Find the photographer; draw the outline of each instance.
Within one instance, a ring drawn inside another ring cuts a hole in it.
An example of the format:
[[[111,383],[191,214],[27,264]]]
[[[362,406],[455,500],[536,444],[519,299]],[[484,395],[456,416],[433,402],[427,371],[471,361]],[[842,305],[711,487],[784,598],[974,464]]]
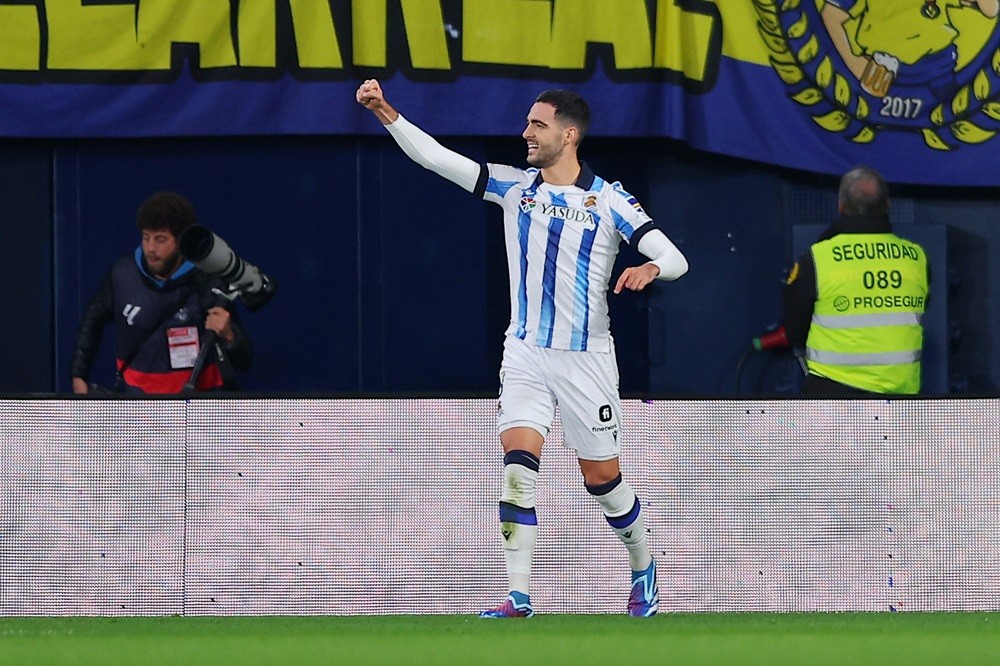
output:
[[[163,394],[180,393],[190,379],[208,330],[213,332],[212,348],[198,374],[193,388],[199,391],[237,388],[233,370],[246,370],[251,365],[253,354],[252,343],[243,331],[232,303],[213,292],[213,288],[225,291],[226,285],[219,277],[205,272],[180,255],[179,239],[184,230],[197,225],[196,213],[189,201],[176,193],[158,192],[142,203],[138,210],[137,224],[142,240],[135,252],[117,261],[90,302],[81,322],[71,369],[74,393],[87,393],[90,388],[87,380],[106,323],[114,319],[116,330],[116,362],[119,390],[133,394]]]

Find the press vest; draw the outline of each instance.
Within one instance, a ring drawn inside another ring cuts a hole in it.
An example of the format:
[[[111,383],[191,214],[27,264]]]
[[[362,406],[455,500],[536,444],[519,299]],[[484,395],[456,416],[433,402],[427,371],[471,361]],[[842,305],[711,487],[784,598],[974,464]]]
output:
[[[140,387],[145,393],[179,393],[192,374],[190,368],[172,368],[169,346],[170,330],[196,329],[200,342],[207,310],[202,301],[206,287],[196,282],[193,275],[187,275],[162,290],[154,288],[140,273],[132,256],[125,256],[112,267],[112,278],[114,286],[113,305],[116,316],[115,322],[117,363],[120,369],[124,358],[137,348],[131,361],[123,372],[126,385]],[[205,368],[197,379],[197,391],[220,387],[223,383],[219,370],[210,354]],[[156,332],[151,328],[159,322]],[[167,316],[161,320],[161,313]]]
[[[867,234],[841,234],[813,245],[811,251],[815,266],[817,299],[806,343],[807,364],[810,372],[845,385],[872,392],[890,394],[915,394],[919,392],[923,333],[921,322],[929,291],[926,255],[920,246],[890,233]]]

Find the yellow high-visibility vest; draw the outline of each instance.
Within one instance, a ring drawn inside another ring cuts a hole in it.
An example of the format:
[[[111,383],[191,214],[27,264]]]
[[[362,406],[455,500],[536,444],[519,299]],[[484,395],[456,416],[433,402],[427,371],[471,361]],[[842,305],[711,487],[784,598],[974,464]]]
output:
[[[922,321],[929,291],[926,254],[920,246],[890,233],[876,234],[841,234],[813,245],[811,251],[815,266],[817,298],[806,344],[806,359],[810,373],[859,389],[883,394],[915,394],[919,392],[923,335]]]

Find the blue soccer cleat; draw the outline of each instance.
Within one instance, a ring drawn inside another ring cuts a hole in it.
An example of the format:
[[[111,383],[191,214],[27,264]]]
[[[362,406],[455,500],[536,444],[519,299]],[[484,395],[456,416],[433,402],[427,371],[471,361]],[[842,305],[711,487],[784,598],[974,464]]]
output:
[[[658,588],[656,577],[655,560],[643,571],[632,571],[632,584],[628,604],[628,614],[634,617],[651,617],[657,613],[659,603]]]
[[[501,605],[493,609],[486,610],[480,613],[479,618],[528,618],[534,615],[529,596],[526,594],[516,591],[511,591]]]

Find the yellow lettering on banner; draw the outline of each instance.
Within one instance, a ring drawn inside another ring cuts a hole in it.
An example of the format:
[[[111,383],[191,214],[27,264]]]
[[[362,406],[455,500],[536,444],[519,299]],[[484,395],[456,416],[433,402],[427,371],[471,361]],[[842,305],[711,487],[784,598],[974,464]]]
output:
[[[385,67],[387,60],[387,36],[386,32],[387,18],[387,9],[385,0],[352,0],[352,32],[353,64],[369,67]]]
[[[464,4],[463,57],[464,62],[546,67],[557,69],[585,70],[588,45],[594,43],[611,44],[614,55],[614,67],[619,70],[647,69],[653,66],[652,37],[646,0],[577,0],[573,2],[541,2],[537,0],[467,0]]]
[[[765,42],[761,37],[756,27],[758,19],[754,2],[719,2],[717,5],[723,24],[727,29],[723,31],[723,40],[722,51],[727,57],[770,67],[769,58],[770,54]]]
[[[167,58],[163,68],[170,68],[169,56],[172,43],[193,43],[199,46],[199,66],[204,69],[236,66],[236,55],[230,28],[230,0],[200,0],[196,2],[179,2],[175,0],[141,0],[138,21],[139,42],[143,49],[152,50],[158,54],[166,54]]]
[[[411,65],[419,69],[449,69],[451,65],[445,36],[443,15],[439,0],[400,0]],[[353,0],[353,61],[355,65],[371,67],[385,67],[387,62],[387,0]]]
[[[138,43],[136,35],[136,15],[137,9],[135,5],[97,5],[81,6],[81,0],[48,0],[45,5],[48,24],[48,51],[46,64],[49,69],[74,70],[105,70],[150,69],[150,53],[143,50]]]
[[[612,45],[614,53],[614,67],[618,70],[649,68],[652,64],[651,30],[645,0],[618,0],[611,2],[604,0],[578,0],[572,3],[556,2],[552,25],[552,37],[548,52],[548,66],[560,69],[584,69],[588,43],[604,43]]]
[[[275,68],[276,64],[276,23],[275,0],[241,0],[238,7],[237,23],[239,59],[241,67]]]
[[[549,47],[551,39],[551,3],[534,0],[466,0],[463,4],[462,57],[464,62],[534,66],[548,66]]]
[[[192,44],[198,48],[198,67],[204,71],[222,68],[276,68],[279,45],[293,39],[301,69],[345,69],[330,0],[80,0],[44,0],[46,28],[37,5],[2,3],[21,0],[0,0],[0,71],[169,71],[180,66],[171,59],[174,44]],[[657,0],[462,0],[461,60],[456,66],[459,76],[467,70],[461,64],[532,67],[582,72],[593,66],[586,60],[594,44],[609,46],[615,62],[603,64],[622,72],[676,72],[693,81],[711,81],[721,54],[710,50],[728,48],[752,58],[756,53],[741,41],[724,41],[720,8],[710,0]],[[400,12],[410,63],[413,70],[448,71],[452,68],[442,0],[351,0],[352,64],[370,68],[397,67],[397,51],[387,41],[399,33],[389,30],[390,15]],[[291,35],[277,35],[277,10],[287,2],[292,17]],[[752,13],[732,14],[752,24]],[[235,36],[230,12],[237,10]]]
[[[33,6],[0,6],[0,70],[17,70],[38,71],[40,67],[41,34],[37,9]]]
[[[202,68],[229,67],[236,65],[235,54],[229,30],[229,0],[199,0],[198,4],[168,0],[143,0],[141,5],[80,5],[80,0],[48,0],[46,5],[49,28],[48,68],[52,69],[121,71],[126,70],[169,70],[171,66],[171,45],[176,42],[199,44],[199,61]]]
[[[448,53],[444,24],[444,18],[439,0],[401,0],[401,4],[411,62],[413,68],[448,70],[451,65]]]
[[[719,55],[709,53],[711,38],[714,30],[722,28],[715,26],[716,16],[697,13],[683,9],[677,4],[677,0],[662,0],[658,3],[656,21],[656,43],[654,53],[654,66],[683,73],[686,78],[698,81],[704,80],[710,59]],[[744,26],[748,30],[753,26]]]
[[[290,0],[292,19],[294,27],[296,47],[300,68],[343,68],[343,63],[329,2],[325,0]]]

